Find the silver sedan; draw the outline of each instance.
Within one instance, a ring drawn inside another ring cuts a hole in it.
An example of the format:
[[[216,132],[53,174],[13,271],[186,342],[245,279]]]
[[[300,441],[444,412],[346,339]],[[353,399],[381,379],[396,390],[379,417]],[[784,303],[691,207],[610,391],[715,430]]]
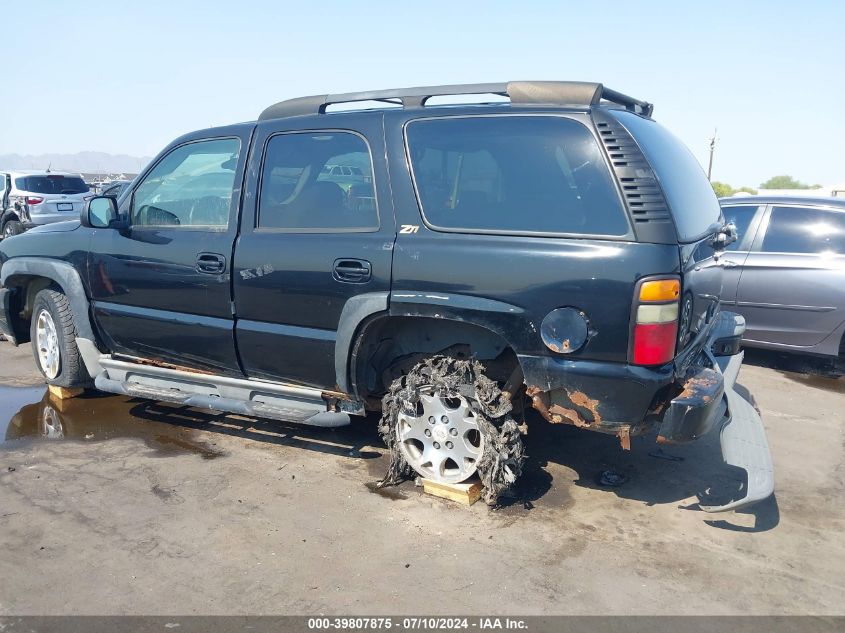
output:
[[[743,344],[748,346],[845,359],[845,199],[816,197],[773,197],[745,196],[720,199],[726,220],[735,222],[739,236],[722,258],[725,271],[722,303],[725,308],[743,315],[748,323]]]

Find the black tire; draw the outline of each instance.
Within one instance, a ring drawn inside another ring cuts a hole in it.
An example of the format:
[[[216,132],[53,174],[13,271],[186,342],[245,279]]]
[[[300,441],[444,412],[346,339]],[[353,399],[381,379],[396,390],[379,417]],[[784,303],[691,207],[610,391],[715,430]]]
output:
[[[488,505],[495,506],[502,495],[510,490],[521,474],[525,456],[519,427],[510,414],[512,407],[510,399],[504,395],[498,385],[484,375],[484,368],[479,362],[442,356],[436,356],[418,364],[406,375],[394,380],[382,402],[382,417],[378,431],[390,450],[390,461],[388,472],[379,486],[394,485],[417,475],[398,449],[396,432],[399,412],[404,411],[413,415],[423,389],[435,387],[443,393],[466,397],[474,411],[480,431],[485,439],[483,453],[477,464],[477,472],[484,487],[483,498]]]
[[[2,235],[3,239],[17,235],[18,235],[24,232],[24,228],[22,223],[17,220],[10,220],[5,222],[2,229]]]
[[[90,386],[92,381],[87,371],[76,343],[77,332],[68,298],[62,292],[52,289],[44,289],[37,294],[34,301],[30,331],[33,352],[37,366],[48,384],[67,388],[84,387]],[[54,325],[58,343],[59,361],[58,374],[51,378],[43,366],[40,357],[37,331],[39,318],[43,311],[48,312]]]

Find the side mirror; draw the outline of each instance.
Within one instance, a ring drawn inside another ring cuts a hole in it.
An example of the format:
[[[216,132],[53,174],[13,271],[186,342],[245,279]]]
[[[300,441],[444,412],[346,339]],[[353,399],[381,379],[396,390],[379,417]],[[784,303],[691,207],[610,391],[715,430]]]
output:
[[[94,228],[112,228],[119,218],[117,206],[116,198],[109,196],[96,196],[87,201],[81,214],[81,222],[83,226]]]
[[[711,244],[715,250],[724,250],[729,245],[737,241],[738,237],[738,233],[735,225],[732,221],[721,226],[711,240]]]

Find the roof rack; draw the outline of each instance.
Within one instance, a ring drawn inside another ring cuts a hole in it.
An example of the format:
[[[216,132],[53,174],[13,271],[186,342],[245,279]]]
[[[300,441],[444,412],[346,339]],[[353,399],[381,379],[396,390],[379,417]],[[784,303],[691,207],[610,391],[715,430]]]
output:
[[[325,113],[329,105],[369,101],[378,101],[408,108],[424,106],[429,98],[437,96],[492,94],[509,97],[512,104],[525,105],[566,105],[588,107],[608,102],[622,106],[628,110],[648,117],[653,113],[653,105],[607,88],[600,83],[559,81],[515,81],[503,83],[488,83],[419,87],[327,95],[306,96],[282,101],[266,108],[259,116],[259,120],[265,120],[300,115]]]

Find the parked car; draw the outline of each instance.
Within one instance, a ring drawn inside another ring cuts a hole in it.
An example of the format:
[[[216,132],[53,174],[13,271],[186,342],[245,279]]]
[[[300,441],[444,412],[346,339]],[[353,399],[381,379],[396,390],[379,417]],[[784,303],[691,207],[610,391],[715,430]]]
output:
[[[845,200],[836,198],[747,196],[720,199],[725,217],[736,225],[740,239],[729,246],[724,258],[725,276],[722,305],[744,316],[747,326],[744,337],[745,345],[795,353],[818,355],[839,361],[845,359]]]
[[[80,220],[11,240],[0,247],[0,326],[14,343],[31,341],[38,366],[50,384],[71,387],[93,385],[103,391],[327,427],[347,425],[351,416],[381,410],[380,432],[391,450],[386,485],[417,474],[447,484],[479,475],[491,504],[518,479],[524,458],[520,430],[511,413],[515,403],[527,402],[551,422],[614,435],[627,450],[632,436],[656,431],[660,443],[687,442],[720,427],[725,461],[748,471],[748,480],[730,502],[702,506],[709,511],[732,509],[770,496],[773,488],[772,465],[760,416],[733,388],[743,355],[738,347],[744,327],[741,316],[720,310],[724,248],[735,238],[697,161],[683,145],[651,118],[652,105],[595,84],[576,82],[512,82],[300,98],[271,105],[254,122],[192,132],[171,143],[139,176],[119,202],[110,197],[93,198]],[[350,198],[340,185],[321,176],[328,165],[365,165],[369,195]],[[483,93],[507,94],[511,103],[426,107],[430,96]],[[403,108],[325,113],[325,106],[373,99],[400,100]]]
[[[0,235],[5,238],[19,234],[33,227],[68,220],[79,216],[87,199],[93,196],[88,186],[79,174],[45,171],[8,171],[0,173],[0,183],[3,187],[0,208]]]
[[[125,180],[116,180],[118,181],[113,181],[105,185],[100,188],[99,195],[104,196],[111,196],[118,198],[126,191],[131,183],[131,181]]]

